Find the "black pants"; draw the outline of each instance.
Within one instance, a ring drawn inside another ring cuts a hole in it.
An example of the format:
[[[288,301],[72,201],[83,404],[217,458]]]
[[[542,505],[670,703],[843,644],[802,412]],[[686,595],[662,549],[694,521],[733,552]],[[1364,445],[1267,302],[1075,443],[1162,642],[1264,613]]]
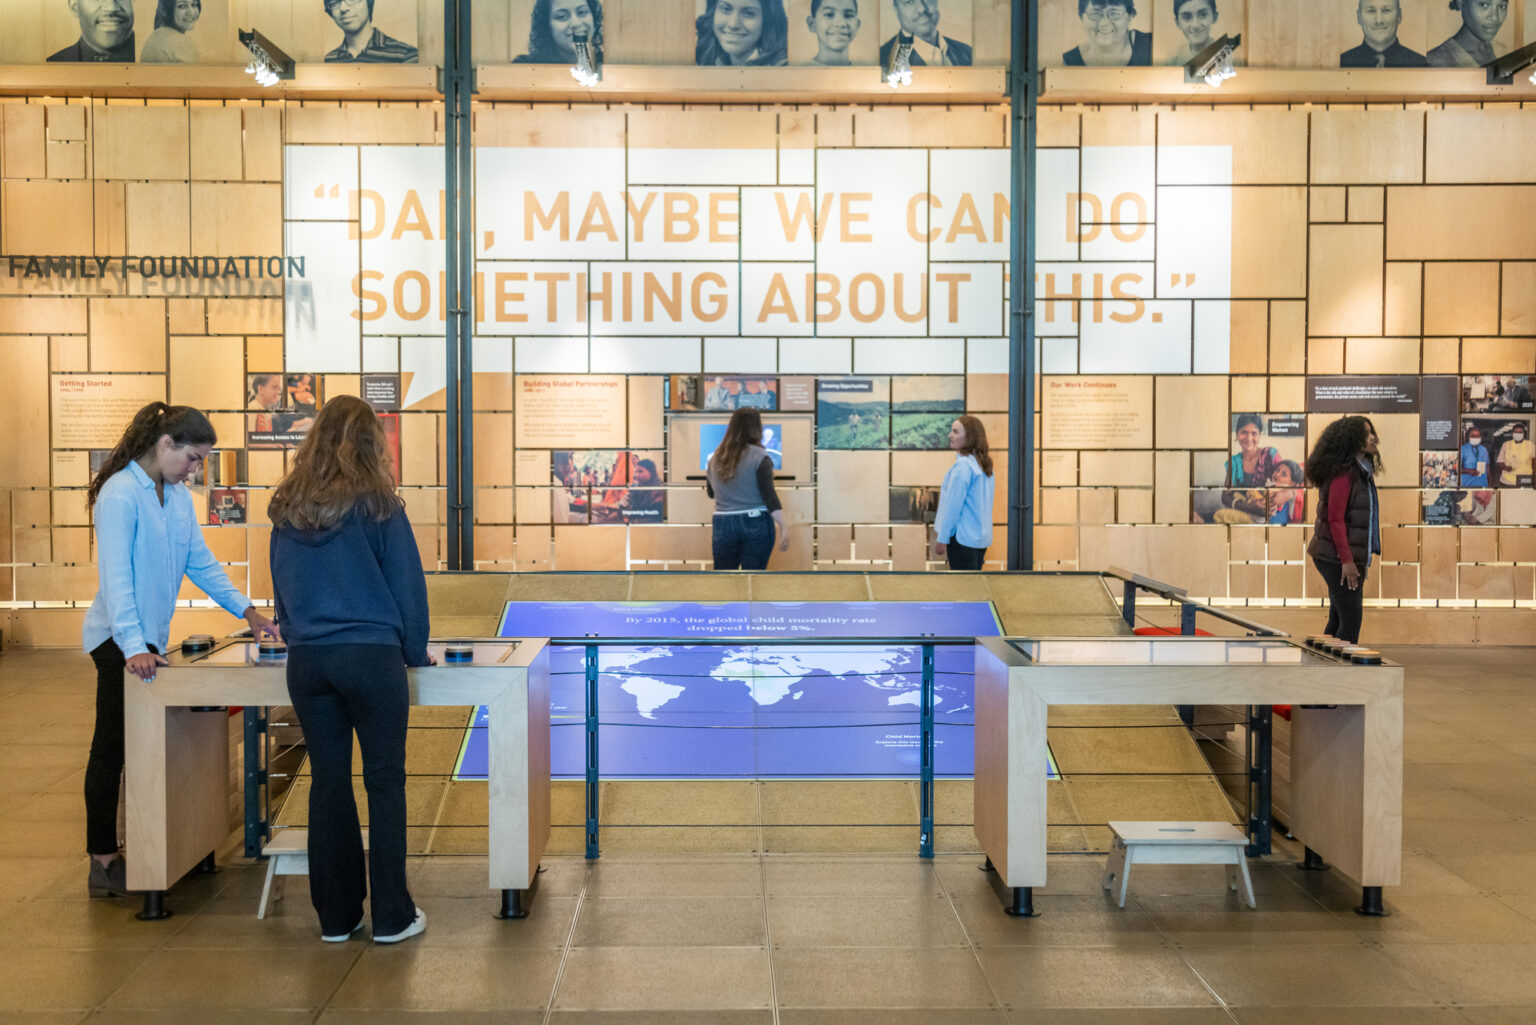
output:
[[[946,556],[948,567],[953,570],[981,570],[983,566],[986,548],[975,548],[963,545],[951,538],[946,544]]]
[[[1314,557],[1313,563],[1326,582],[1329,592],[1329,616],[1325,630],[1326,634],[1351,643],[1358,643],[1363,617],[1363,595],[1366,576],[1363,571],[1360,575],[1358,588],[1351,589],[1342,581],[1342,563]]]
[[[712,529],[712,551],[715,570],[730,570],[735,569],[758,570],[766,569],[775,539],[774,521],[769,513],[763,512],[754,516],[748,514],[714,515]]]
[[[94,731],[84,779],[84,795],[86,810],[87,853],[93,855],[115,854],[119,848],[117,836],[118,803],[125,758],[124,689],[125,658],[115,641],[109,638],[90,653],[97,671]],[[151,645],[150,652],[159,652]]]
[[[369,876],[372,881],[371,911],[374,935],[388,935],[404,930],[415,918],[415,906],[406,885],[405,748],[409,700],[403,656],[399,646],[341,644],[292,647],[288,653],[287,681],[294,708],[300,720],[312,770],[308,846],[311,897],[324,935],[343,935],[360,921]],[[366,878],[359,820],[352,784],[352,736],[355,729],[361,750],[364,786],[367,794],[370,836]]]

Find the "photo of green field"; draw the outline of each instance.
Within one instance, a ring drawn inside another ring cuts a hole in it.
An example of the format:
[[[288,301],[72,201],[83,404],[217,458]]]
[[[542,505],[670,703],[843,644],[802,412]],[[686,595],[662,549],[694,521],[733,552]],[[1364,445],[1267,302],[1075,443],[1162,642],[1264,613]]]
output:
[[[845,378],[841,379],[823,379],[818,382],[817,403],[817,449],[887,449],[890,441],[890,387],[888,378]]]
[[[891,447],[895,449],[918,450],[942,450],[948,448],[948,432],[957,414],[945,412],[929,412],[915,413],[893,412],[891,419]]]

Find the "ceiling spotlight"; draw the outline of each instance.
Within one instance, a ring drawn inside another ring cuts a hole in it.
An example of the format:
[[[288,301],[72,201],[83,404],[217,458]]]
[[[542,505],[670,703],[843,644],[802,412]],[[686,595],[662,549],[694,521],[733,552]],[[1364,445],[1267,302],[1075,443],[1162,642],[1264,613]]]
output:
[[[1536,41],[1496,59],[1485,66],[1487,70],[1487,84],[1512,84],[1514,75],[1529,67],[1536,66]],[[1532,84],[1536,84],[1536,68],[1533,68],[1530,80]]]
[[[894,90],[902,86],[910,86],[912,82],[912,74],[910,62],[914,45],[914,37],[906,33],[900,33],[896,42],[891,51],[889,62],[882,70],[882,80]]]
[[[570,69],[570,74],[581,85],[588,88],[595,86],[600,80],[601,76],[599,64],[594,58],[588,35],[584,28],[576,28],[572,38],[576,62]]]
[[[1241,44],[1241,36],[1229,37],[1225,35],[1209,44],[1184,65],[1186,82],[1190,83],[1202,81],[1214,88],[1236,75],[1233,58],[1235,51]]]
[[[285,79],[293,80],[295,73],[295,61],[260,33],[254,29],[249,31],[237,30],[238,41],[248,50],[250,56],[245,71],[254,76],[258,84],[267,87]]]

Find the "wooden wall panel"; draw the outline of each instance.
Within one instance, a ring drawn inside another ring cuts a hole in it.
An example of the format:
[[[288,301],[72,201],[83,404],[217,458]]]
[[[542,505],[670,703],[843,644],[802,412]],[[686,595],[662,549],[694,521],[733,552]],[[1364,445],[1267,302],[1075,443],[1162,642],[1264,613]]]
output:
[[[627,116],[630,147],[679,149],[698,148],[777,148],[777,120],[772,111],[652,109],[631,111]]]
[[[1377,225],[1313,225],[1310,235],[1308,314],[1309,333],[1315,335],[1379,335],[1382,329],[1384,268],[1382,250],[1382,227]]]
[[[1309,219],[1314,223],[1339,223],[1347,220],[1347,189],[1343,186],[1315,186],[1309,189]]]
[[[1231,312],[1230,335],[1230,369],[1232,373],[1265,373],[1268,369],[1268,303],[1261,301],[1233,301],[1230,305]]]
[[[973,48],[973,60],[976,65],[1006,65],[1011,59],[1012,7],[1010,0],[972,0],[971,37]]]
[[[1159,146],[1228,145],[1232,147],[1232,180],[1235,185],[1273,184],[1306,184],[1308,168],[1308,117],[1303,110],[1241,110],[1181,108],[1158,113],[1157,142]]]
[[[215,254],[240,254],[277,255],[283,253],[282,208],[282,191],[280,185],[251,183],[198,183],[191,185],[191,224],[193,236],[205,251]]]
[[[1228,381],[1221,376],[1191,376],[1187,377],[1158,377],[1155,381],[1155,446],[1160,449],[1191,448],[1218,449],[1225,448],[1228,438]]]
[[[1467,373],[1536,373],[1536,338],[1466,338],[1462,344],[1462,369]]]
[[[164,372],[166,368],[166,317],[164,300],[152,298],[112,298],[89,299],[91,369],[96,372]]]
[[[1434,335],[1494,334],[1498,332],[1500,297],[1500,270],[1498,264],[1469,262],[1447,263],[1424,263],[1424,332]]]
[[[1536,210],[1536,185],[1512,186],[1472,186],[1440,185],[1395,187],[1389,190],[1387,213],[1387,254],[1389,259],[1462,260],[1536,260],[1536,217],[1520,215],[1522,211]]]
[[[1037,145],[1042,148],[1051,147],[1078,147],[1080,140],[1080,113],[1074,110],[1066,110],[1055,107],[1039,107],[1037,118]]]
[[[1156,478],[1154,494],[1154,521],[1165,523],[1184,523],[1190,519],[1190,459],[1187,452],[1155,452],[1154,463]]]
[[[21,181],[7,180],[0,184],[0,244],[8,255],[41,254],[85,254],[93,252],[93,188],[90,182]]]
[[[242,146],[243,136],[243,122],[240,107],[192,107],[189,113],[190,153],[190,171],[192,179],[205,180],[240,180],[244,175]]]
[[[1385,189],[1380,186],[1349,186],[1348,191],[1348,221],[1359,223],[1383,223],[1385,215]]]
[[[1232,190],[1232,297],[1237,298],[1299,298],[1306,295],[1307,198],[1305,189],[1299,186],[1237,188]]]
[[[239,299],[209,298],[207,303],[208,332],[213,334],[266,335],[281,335],[283,330],[283,305],[281,299]]]
[[[640,64],[692,64],[696,37],[693,6],[685,4],[658,4],[651,0],[615,0],[605,7],[605,35],[609,34],[608,25],[612,26],[608,60],[617,63]],[[514,48],[517,43],[514,27]]]
[[[1536,262],[1504,263],[1502,269],[1500,332],[1504,334],[1536,334]]]
[[[119,252],[139,254],[176,255],[198,252],[192,245],[190,197],[190,186],[184,182],[123,182],[126,233],[125,248]]]
[[[575,107],[570,109],[530,109],[507,106],[490,107],[481,105],[474,113],[476,144],[480,146],[513,147],[542,146],[565,148],[615,148],[624,146],[626,119],[625,111],[602,108]]]
[[[916,108],[912,110],[877,108],[855,112],[855,140],[859,147],[889,147],[896,148],[930,146],[951,147],[1000,147],[1006,143],[1006,114],[1000,110],[932,109]]]
[[[1514,183],[1531,181],[1531,168],[1536,168],[1536,109],[1506,105],[1496,109],[1468,108],[1432,110],[1427,113],[1425,158],[1427,182],[1455,184],[1482,183]],[[1528,39],[1536,26],[1527,26]]]
[[[823,450],[816,453],[817,495],[816,515],[818,521],[836,523],[867,522],[885,522],[888,516],[889,508],[890,464],[883,453]]]
[[[46,176],[46,134],[44,105],[36,103],[0,102],[0,165],[6,178],[40,178]]]
[[[49,339],[44,336],[0,336],[0,379],[7,384],[6,400],[0,403],[0,437],[7,440],[0,448],[0,487],[48,487],[50,474],[49,442],[46,431],[38,429],[49,422]]]
[[[245,406],[243,338],[225,338],[171,336],[169,343],[170,364],[168,401],[173,404],[189,405],[204,410],[238,410]]]
[[[92,254],[98,256],[120,255],[128,252],[127,231],[127,183],[121,182],[95,181],[93,185],[94,208],[93,213],[94,236]]]
[[[190,172],[189,110],[181,106],[143,107],[114,105],[93,108],[92,115],[94,154],[94,172],[97,178],[187,181]]]
[[[1306,305],[1304,301],[1276,301],[1270,303],[1270,364],[1269,369],[1271,373],[1300,373],[1305,370],[1306,346]]]
[[[1311,179],[1314,184],[1352,184],[1417,183],[1423,181],[1424,113],[1411,110],[1317,110],[1312,113],[1311,162]]]
[[[1460,368],[1460,340],[1456,338],[1424,338],[1422,349],[1422,372],[1426,374],[1457,374]]]
[[[1352,338],[1346,340],[1345,361],[1345,371],[1349,374],[1418,374],[1420,365],[1419,338]]]
[[[1416,335],[1422,332],[1422,311],[1423,265],[1418,263],[1404,263],[1395,262],[1385,264],[1385,285],[1384,330],[1387,335]]]
[[[242,105],[244,178],[249,181],[280,181],[283,173],[282,142],[282,110],[277,107],[259,107]]]
[[[1222,532],[1194,525],[1128,526],[1085,526],[1080,529],[1081,543],[1080,568],[1101,570],[1115,565],[1156,579],[1176,580],[1193,595],[1222,598],[1227,595],[1228,550]]]
[[[431,105],[374,107],[362,103],[343,106],[306,105],[297,107],[291,106],[286,111],[286,142],[290,144],[307,143],[346,144],[407,144],[432,145],[436,137],[436,121]]]

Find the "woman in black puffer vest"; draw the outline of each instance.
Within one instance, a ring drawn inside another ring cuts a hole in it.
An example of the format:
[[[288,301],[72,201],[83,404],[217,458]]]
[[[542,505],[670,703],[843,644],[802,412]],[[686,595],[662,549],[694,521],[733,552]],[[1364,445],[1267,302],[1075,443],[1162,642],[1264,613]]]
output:
[[[1369,418],[1349,415],[1326,427],[1306,463],[1306,480],[1321,491],[1316,520],[1307,551],[1329,589],[1330,611],[1325,634],[1358,644],[1363,614],[1363,583],[1373,555],[1381,552],[1380,514],[1374,477],[1381,467],[1377,435]]]

